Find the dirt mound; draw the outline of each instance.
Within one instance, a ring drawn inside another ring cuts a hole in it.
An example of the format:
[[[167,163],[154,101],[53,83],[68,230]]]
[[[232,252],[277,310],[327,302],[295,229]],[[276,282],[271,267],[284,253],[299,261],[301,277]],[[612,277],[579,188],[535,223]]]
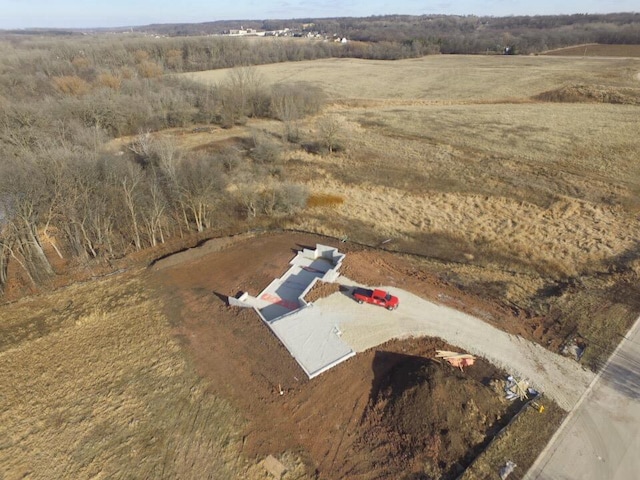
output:
[[[496,370],[486,364],[476,365],[464,373],[447,365],[441,365],[428,358],[378,352],[375,357],[392,355],[405,357],[381,380],[377,392],[372,392],[372,396],[363,420],[363,439],[374,452],[378,464],[376,469],[387,478],[439,478],[456,478],[509,418],[508,408],[515,409],[518,405],[507,406],[488,385]]]
[[[619,104],[640,105],[640,89],[628,88],[618,88],[609,86],[589,85],[571,85],[544,92],[533,97],[534,100],[546,102],[573,103],[604,103]]]
[[[339,284],[333,283],[329,283],[318,281],[308,293],[305,297],[305,301],[311,303],[328,296],[334,293],[339,291]]]

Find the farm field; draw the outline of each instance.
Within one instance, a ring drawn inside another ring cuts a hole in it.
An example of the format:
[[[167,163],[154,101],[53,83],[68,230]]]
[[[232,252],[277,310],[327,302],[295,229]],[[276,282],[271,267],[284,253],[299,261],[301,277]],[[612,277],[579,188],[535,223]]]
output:
[[[522,478],[566,413],[546,400],[544,415],[527,408],[487,450],[490,439],[517,413],[519,405],[504,402],[499,386],[507,373],[481,360],[463,373],[431,361],[436,349],[456,349],[435,338],[395,340],[362,353],[311,382],[253,312],[229,309],[222,299],[241,290],[256,294],[285,270],[294,250],[320,241],[346,251],[345,276],[369,285],[396,285],[417,295],[462,310],[557,353],[572,340],[586,347],[580,363],[597,371],[640,311],[640,167],[636,159],[640,143],[637,99],[640,95],[640,59],[576,57],[437,56],[390,62],[340,59],[270,65],[255,68],[265,84],[299,82],[320,86],[328,102],[323,114],[298,121],[299,141],[283,143],[284,159],[277,167],[309,190],[309,204],[301,214],[281,219],[277,226],[285,232],[216,240],[124,273],[0,306],[2,324],[0,381],[5,385],[0,413],[0,478],[138,477],[143,478],[266,478],[261,460],[272,454],[288,467],[285,479],[458,478],[485,478],[511,458],[519,465],[511,478]],[[187,150],[216,151],[222,146],[243,149],[255,131],[278,140],[283,134],[282,122],[251,119],[233,128],[178,128],[153,134],[170,137]],[[336,126],[336,151],[319,149],[323,121]],[[227,70],[182,75],[209,84],[223,80]],[[120,139],[109,146],[116,149],[131,139]],[[422,405],[427,405],[433,421],[426,421]]]
[[[576,56],[605,57],[640,57],[640,45],[615,45],[593,44],[587,44],[576,46],[556,49],[544,53],[544,55]]]
[[[557,58],[534,56],[500,56],[438,55],[412,59],[392,61],[349,59],[332,59],[264,65],[255,68],[268,84],[306,82],[320,87],[330,99],[355,100],[393,100],[420,103],[491,102],[502,102],[509,99],[526,101],[533,95],[571,83],[636,86],[634,77],[638,72],[639,59]],[[215,84],[224,80],[228,73],[228,69],[180,74],[185,77],[207,84]]]

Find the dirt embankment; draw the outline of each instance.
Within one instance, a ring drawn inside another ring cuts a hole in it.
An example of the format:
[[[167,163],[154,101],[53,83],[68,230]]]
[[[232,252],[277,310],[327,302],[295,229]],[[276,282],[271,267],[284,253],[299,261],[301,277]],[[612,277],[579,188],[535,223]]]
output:
[[[417,349],[418,355],[407,355],[384,350],[375,352],[374,369],[381,372],[374,380],[370,401],[362,420],[361,435],[356,447],[373,451],[377,471],[385,478],[395,478],[412,473],[421,478],[456,478],[521,405],[517,403],[507,405],[502,399],[498,387],[497,370],[481,360],[465,372],[431,361],[434,351]],[[409,341],[409,348],[415,351],[417,341]]]

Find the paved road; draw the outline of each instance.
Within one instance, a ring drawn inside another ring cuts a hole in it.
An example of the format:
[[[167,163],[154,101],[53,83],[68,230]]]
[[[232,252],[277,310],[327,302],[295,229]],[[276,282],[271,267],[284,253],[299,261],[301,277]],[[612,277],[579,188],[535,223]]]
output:
[[[474,317],[445,306],[435,304],[405,291],[391,287],[382,287],[401,298],[400,308],[392,312],[373,305],[360,305],[347,295],[337,293],[318,301],[306,314],[329,318],[342,331],[342,339],[357,352],[371,348],[394,338],[404,338],[412,336],[430,336],[439,337],[473,354],[481,356],[510,373],[529,380],[536,388],[555,400],[563,408],[568,411],[573,408],[594,378],[594,374],[584,369],[574,361],[553,353],[534,343],[504,332]],[[338,282],[351,286],[356,284],[345,277],[339,277]]]
[[[531,480],[640,480],[640,317],[608,361],[602,372],[595,380],[532,467],[524,479]]]

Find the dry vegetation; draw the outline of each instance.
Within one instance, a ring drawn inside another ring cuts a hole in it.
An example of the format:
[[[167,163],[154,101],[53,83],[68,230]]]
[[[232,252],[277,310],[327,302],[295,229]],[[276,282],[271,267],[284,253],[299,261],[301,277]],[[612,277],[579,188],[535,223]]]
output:
[[[237,453],[241,440],[237,434],[243,422],[230,405],[207,394],[205,383],[195,375],[170,331],[157,300],[151,300],[141,280],[132,277],[114,279],[70,287],[50,296],[27,299],[2,308],[3,350],[1,354],[0,382],[5,386],[2,397],[0,465],[7,478],[129,478],[134,465],[137,478],[228,478],[240,475],[247,468]]]
[[[586,44],[585,45],[581,45],[555,49],[545,52],[544,55],[563,56],[616,57],[640,57],[640,45],[635,45],[631,44],[627,45]]]
[[[531,447],[537,443],[539,437],[550,438],[560,424],[565,413],[552,403],[545,402],[545,411],[541,414],[532,406],[525,408],[488,446],[465,471],[459,480],[483,480],[491,478],[498,478],[496,472],[509,460],[514,462],[517,466],[511,478],[522,478],[530,465],[534,462],[539,452]]]
[[[533,57],[469,57],[457,56],[385,62],[341,59],[271,65],[258,68],[268,83],[297,82],[322,88],[332,103],[327,111],[309,118],[251,119],[246,124],[195,132],[187,127],[163,132],[186,151],[244,147],[272,178],[286,178],[310,193],[305,215],[280,218],[280,224],[373,245],[411,254],[416,271],[428,272],[449,284],[512,309],[524,323],[537,319],[535,337],[546,346],[554,339],[582,335],[589,344],[582,361],[596,369],[640,311],[638,280],[640,273],[640,168],[635,160],[640,149],[638,106],[633,104],[548,102],[538,94],[576,85],[636,92],[640,87],[640,60],[628,59]],[[134,276],[69,287],[50,296],[27,299],[2,307],[0,381],[7,386],[2,393],[0,476],[42,478],[130,477],[133,464],[139,478],[251,478],[263,475],[241,455],[240,416],[227,402],[211,396],[183,353],[162,313],[162,306],[142,278]],[[242,189],[244,179],[240,174],[225,185],[225,196],[246,201],[241,213],[250,228],[257,202],[269,209],[275,192],[251,177],[252,192]],[[87,85],[61,74],[52,84],[64,95],[84,95]],[[194,80],[218,84],[230,74],[222,71],[185,74]],[[256,150],[256,128],[264,145],[277,141],[279,159],[270,165],[270,150]],[[327,150],[321,126],[329,118],[340,120]],[[152,78],[160,73],[140,55],[138,76]],[[103,75],[96,82],[117,91],[124,77]],[[468,478],[486,478],[482,457]],[[283,140],[286,123],[295,124],[297,139]],[[292,196],[302,194],[286,186],[281,190]],[[552,427],[562,414],[553,411]]]
[[[361,100],[364,106],[377,107],[402,103],[413,105],[429,105],[435,103],[449,104],[515,101],[528,101],[529,97],[565,84],[586,83],[640,86],[631,82],[640,69],[637,60],[590,58],[563,58],[532,56],[426,56],[428,57],[390,62],[380,60],[330,59],[259,66],[258,70],[268,83],[288,83],[303,82],[321,87],[330,98],[357,105],[357,100]],[[228,74],[227,70],[215,70],[182,74],[188,78],[210,85],[223,81]]]
[[[640,61],[632,58],[486,57],[455,56],[404,60],[392,63],[338,59],[259,67],[259,72],[271,82],[292,80],[325,86],[332,117],[342,121],[338,139],[347,148],[338,154],[323,155],[292,149],[287,155],[287,173],[307,187],[313,199],[337,196],[344,200],[320,209],[314,207],[290,224],[295,227],[375,245],[390,238],[385,248],[419,254],[433,259],[422,266],[461,287],[499,301],[528,318],[543,319],[538,339],[546,345],[549,330],[560,336],[582,335],[591,342],[583,361],[595,368],[638,314],[637,292],[630,284],[639,274],[638,256],[640,171],[634,157],[640,146],[636,100],[640,87]],[[550,98],[543,93],[563,89],[601,93],[594,103],[576,103],[569,95]],[[302,146],[322,135],[317,118],[300,123]],[[218,81],[224,71],[186,74],[202,82]]]

